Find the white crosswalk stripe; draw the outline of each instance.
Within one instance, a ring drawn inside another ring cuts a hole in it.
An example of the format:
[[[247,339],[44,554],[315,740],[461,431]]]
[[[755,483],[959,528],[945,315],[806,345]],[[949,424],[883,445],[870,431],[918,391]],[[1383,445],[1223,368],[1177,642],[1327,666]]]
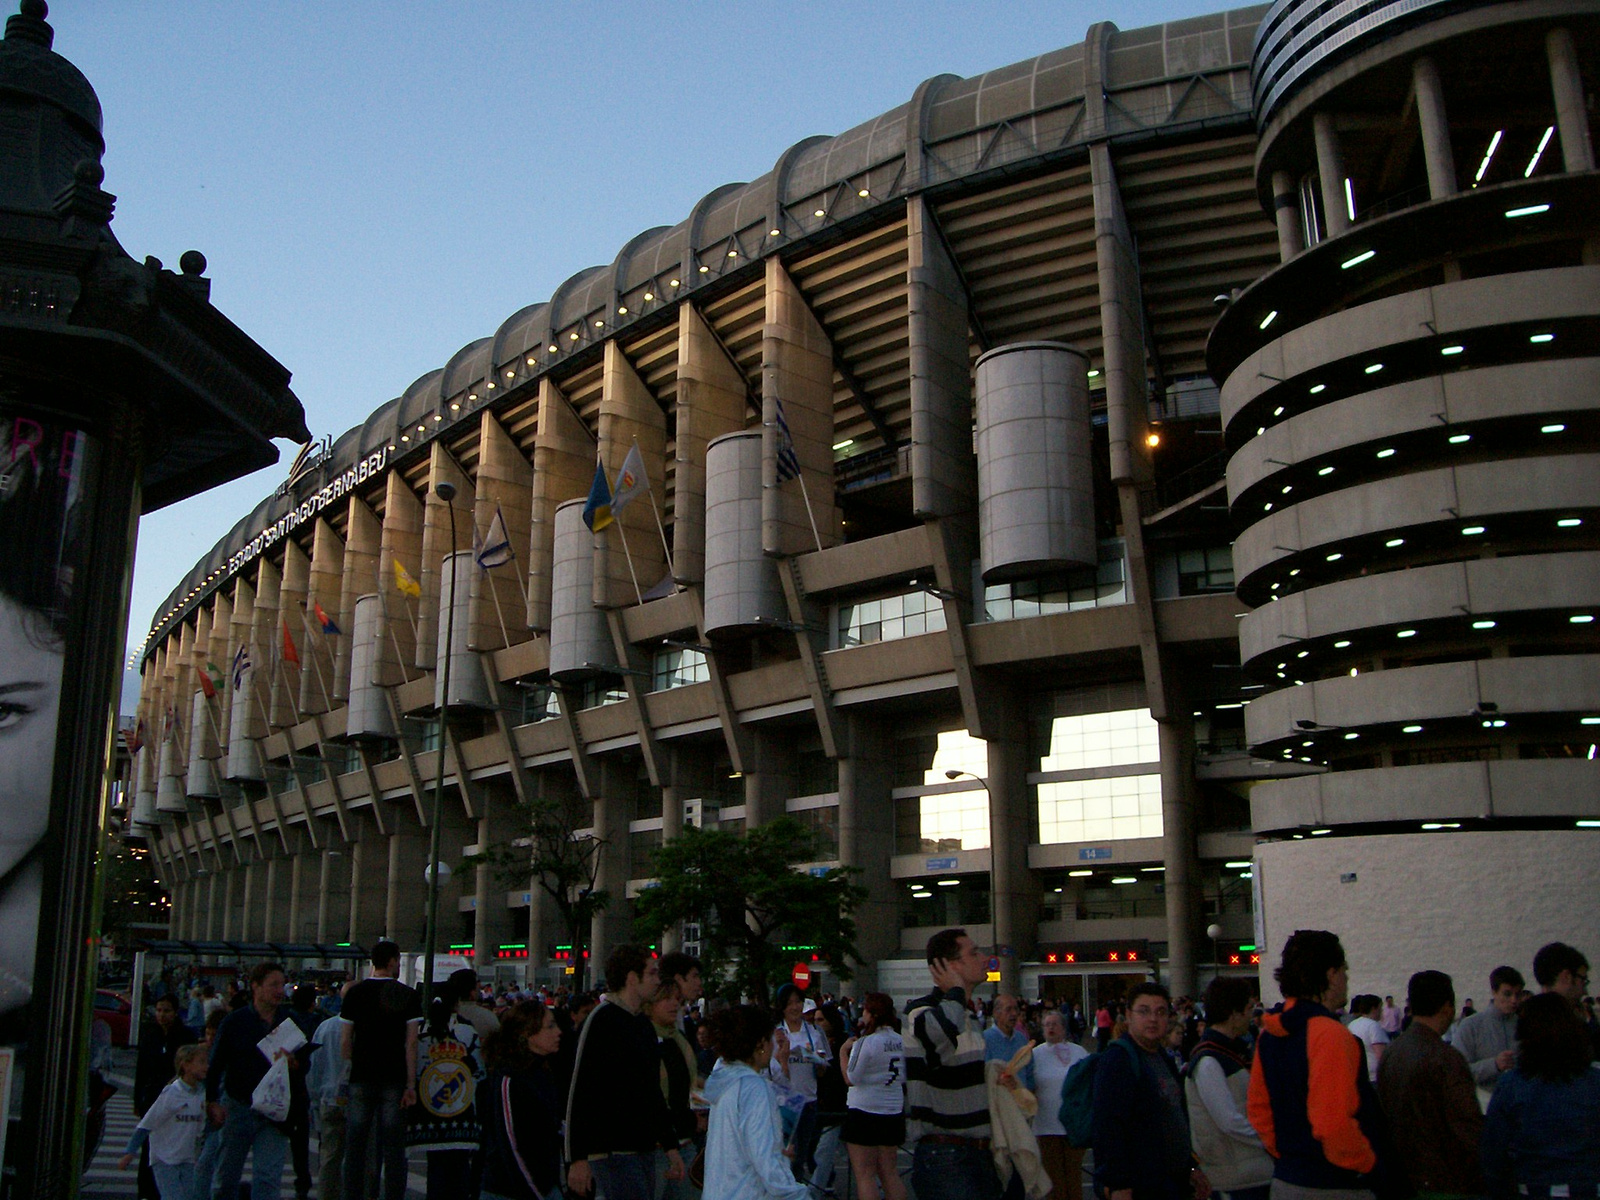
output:
[[[117,1051],[118,1063],[108,1077],[118,1090],[108,1103],[105,1133],[97,1152],[84,1173],[80,1195],[87,1200],[137,1200],[137,1165],[125,1171],[118,1169],[117,1163],[137,1124],[132,1108],[132,1056],[123,1051]],[[425,1167],[422,1155],[413,1153],[409,1164],[407,1200],[425,1195]],[[286,1163],[279,1200],[295,1200],[292,1164]],[[318,1142],[314,1134],[310,1140],[313,1184],[316,1178]],[[244,1179],[250,1180],[250,1170],[247,1163]],[[312,1196],[315,1200],[317,1190],[313,1185]]]

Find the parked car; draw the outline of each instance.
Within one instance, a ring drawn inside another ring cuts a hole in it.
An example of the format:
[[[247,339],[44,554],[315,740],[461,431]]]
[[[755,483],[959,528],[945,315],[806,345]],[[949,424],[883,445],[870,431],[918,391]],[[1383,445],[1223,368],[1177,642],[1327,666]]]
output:
[[[130,1028],[134,1015],[134,1006],[127,995],[108,989],[96,989],[94,1001],[94,1019],[105,1024],[110,1032],[112,1046],[125,1047],[129,1044]]]

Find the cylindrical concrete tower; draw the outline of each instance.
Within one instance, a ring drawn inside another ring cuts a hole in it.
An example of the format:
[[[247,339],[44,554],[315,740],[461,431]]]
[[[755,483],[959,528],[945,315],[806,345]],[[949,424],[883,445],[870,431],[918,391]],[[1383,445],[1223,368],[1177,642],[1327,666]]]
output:
[[[1097,557],[1086,354],[1070,346],[1048,342],[1028,342],[999,347],[979,357],[976,367],[976,448],[978,469],[980,558],[984,580],[992,583],[1036,576],[1049,570],[1095,564]]]
[[[550,640],[550,676],[559,680],[586,678],[617,664],[604,613],[593,605],[593,536],[583,520],[584,499],[566,501],[556,509],[552,587],[552,610]]]
[[[762,434],[756,430],[724,435],[708,443],[706,462],[706,521],[705,626],[708,634],[723,633],[785,617],[786,610],[775,563],[763,554],[761,525]]]
[[[204,693],[197,690],[193,695],[189,728],[189,754],[186,787],[187,796],[195,798],[217,798],[221,794],[214,763],[221,753],[216,734],[211,709]]]
[[[351,635],[351,653],[350,690],[346,733],[351,738],[393,738],[396,732],[384,689],[377,684],[377,669],[381,656],[380,638],[383,625],[382,597],[375,593],[359,597],[355,604]]]
[[[437,643],[438,663],[442,666],[445,653],[447,632],[454,632],[451,649],[449,705],[492,709],[493,704],[477,653],[470,648],[472,575],[478,570],[473,550],[464,550],[445,556],[442,564],[440,614]],[[443,703],[443,670],[435,673],[435,705]],[[444,618],[453,609],[453,624]]]

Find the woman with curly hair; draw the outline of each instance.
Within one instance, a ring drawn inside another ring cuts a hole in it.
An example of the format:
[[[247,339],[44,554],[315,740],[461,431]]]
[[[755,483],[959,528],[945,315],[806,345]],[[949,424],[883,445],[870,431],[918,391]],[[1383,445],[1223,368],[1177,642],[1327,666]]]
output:
[[[564,1105],[551,1065],[561,1040],[561,1029],[542,1001],[520,1001],[504,1015],[501,1026],[487,1041],[485,1051],[490,1074],[482,1090],[479,1106],[483,1127],[484,1167],[481,1200],[539,1200],[556,1194],[561,1175],[561,1127]]]

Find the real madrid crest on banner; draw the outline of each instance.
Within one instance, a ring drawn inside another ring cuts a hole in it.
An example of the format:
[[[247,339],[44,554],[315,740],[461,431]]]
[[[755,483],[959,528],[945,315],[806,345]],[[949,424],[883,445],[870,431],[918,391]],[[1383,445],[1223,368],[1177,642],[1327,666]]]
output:
[[[417,1101],[407,1128],[407,1144],[425,1150],[476,1149],[482,1133],[475,1107],[476,1085],[485,1076],[479,1039],[471,1026],[452,1019],[448,1036],[436,1036],[425,1022],[419,1037],[416,1082]]]
[[[465,1047],[453,1042],[442,1042],[430,1049],[428,1060],[421,1070],[418,1088],[418,1100],[432,1116],[442,1119],[457,1118],[472,1107],[474,1088],[473,1074],[467,1063]]]

